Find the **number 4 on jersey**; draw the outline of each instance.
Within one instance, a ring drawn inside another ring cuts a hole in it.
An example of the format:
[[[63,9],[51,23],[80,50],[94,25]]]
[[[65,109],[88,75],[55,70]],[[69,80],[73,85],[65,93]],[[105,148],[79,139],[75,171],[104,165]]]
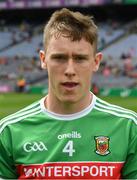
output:
[[[73,156],[73,154],[75,151],[75,149],[73,149],[73,141],[71,140],[69,140],[63,149],[62,152],[67,153],[68,153],[69,156]]]

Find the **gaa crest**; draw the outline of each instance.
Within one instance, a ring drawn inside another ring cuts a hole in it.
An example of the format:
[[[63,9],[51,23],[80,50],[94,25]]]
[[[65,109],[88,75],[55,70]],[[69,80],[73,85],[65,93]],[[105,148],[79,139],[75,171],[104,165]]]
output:
[[[109,146],[109,142],[110,138],[106,136],[95,136],[96,150],[95,149],[96,154],[102,155],[102,156],[106,155],[110,153]]]

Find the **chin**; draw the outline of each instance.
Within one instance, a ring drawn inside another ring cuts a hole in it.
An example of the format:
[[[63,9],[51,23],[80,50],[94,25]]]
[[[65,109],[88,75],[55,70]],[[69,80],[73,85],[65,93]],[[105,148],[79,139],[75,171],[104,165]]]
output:
[[[64,97],[60,99],[61,102],[66,103],[75,103],[79,101],[79,99],[75,97]]]

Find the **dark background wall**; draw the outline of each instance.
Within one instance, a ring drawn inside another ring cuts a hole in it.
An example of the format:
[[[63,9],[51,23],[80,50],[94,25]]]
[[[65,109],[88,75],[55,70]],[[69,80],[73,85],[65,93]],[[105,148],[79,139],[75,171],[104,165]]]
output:
[[[115,19],[121,21],[129,21],[133,20],[137,18],[137,4],[135,5],[116,5],[112,4],[112,5],[95,6],[83,7],[84,8],[78,7],[71,7],[68,9],[77,10],[86,14],[90,14],[89,15],[93,14],[96,20],[99,21],[104,21],[110,18],[111,19]],[[45,21],[48,19],[52,12],[56,10],[56,8],[44,8],[42,9],[27,9],[19,10],[15,9],[9,10],[0,10],[0,20],[5,19],[7,23],[17,23],[25,19],[31,22],[36,22],[40,23]]]

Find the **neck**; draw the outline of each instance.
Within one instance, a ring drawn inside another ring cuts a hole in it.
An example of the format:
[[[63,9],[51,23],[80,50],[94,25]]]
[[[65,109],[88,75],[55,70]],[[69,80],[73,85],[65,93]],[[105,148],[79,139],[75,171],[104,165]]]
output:
[[[50,111],[55,112],[53,113],[64,114],[71,114],[76,113],[81,111],[87,107],[88,107],[91,102],[93,98],[93,95],[89,92],[90,93],[83,98],[77,102],[63,102],[56,98],[54,98],[48,94],[47,98],[45,100],[45,107]]]

